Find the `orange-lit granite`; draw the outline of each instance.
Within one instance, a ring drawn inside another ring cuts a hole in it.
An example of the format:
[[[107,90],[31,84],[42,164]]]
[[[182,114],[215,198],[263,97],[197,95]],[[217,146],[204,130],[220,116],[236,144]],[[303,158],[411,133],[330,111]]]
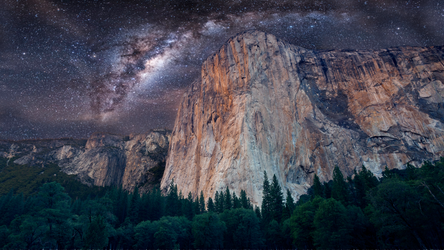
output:
[[[238,194],[243,188],[255,204],[261,204],[263,174],[265,170],[270,178],[275,174],[284,189],[290,189],[296,198],[305,192],[311,183],[314,173],[323,181],[331,180],[333,167],[338,165],[345,175],[350,175],[363,165],[379,176],[386,165],[390,168],[401,168],[408,162],[417,165],[444,155],[444,47],[407,47],[370,51],[362,50],[354,51],[311,51],[284,42],[272,35],[257,31],[248,31],[230,39],[217,53],[207,59],[202,66],[201,78],[193,84],[184,96],[178,112],[169,148],[169,153],[161,187],[165,191],[173,179],[185,196],[190,192],[196,197],[202,189],[206,199],[227,186]]]

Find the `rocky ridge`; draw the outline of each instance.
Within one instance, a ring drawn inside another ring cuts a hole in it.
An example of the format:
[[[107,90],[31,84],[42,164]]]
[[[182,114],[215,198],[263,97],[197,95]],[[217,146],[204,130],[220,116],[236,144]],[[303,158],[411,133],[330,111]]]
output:
[[[154,130],[148,133],[128,136],[124,136],[101,133],[95,133],[88,140],[68,139],[32,140],[15,142],[11,141],[0,141],[0,157],[8,158],[17,164],[26,165],[43,166],[49,162],[58,164],[62,171],[68,174],[77,176],[82,183],[90,185],[107,186],[115,185],[131,191],[137,186],[144,192],[151,188],[161,178],[166,158],[170,137],[170,132],[163,130]]]
[[[344,175],[350,175],[363,165],[379,176],[386,165],[389,168],[403,168],[406,163],[417,164],[444,156],[444,47],[405,47],[375,50],[347,50],[313,51],[289,44],[272,35],[257,31],[248,31],[228,40],[217,53],[207,59],[202,66],[201,76],[187,91],[179,108],[169,147],[169,153],[161,186],[166,191],[173,179],[184,194],[190,192],[196,197],[202,190],[206,199],[227,186],[238,194],[244,189],[255,204],[261,204],[263,173],[267,172],[268,176],[276,175],[282,188],[290,190],[296,198],[307,190],[315,173],[324,181],[331,180],[334,166],[339,166]]]

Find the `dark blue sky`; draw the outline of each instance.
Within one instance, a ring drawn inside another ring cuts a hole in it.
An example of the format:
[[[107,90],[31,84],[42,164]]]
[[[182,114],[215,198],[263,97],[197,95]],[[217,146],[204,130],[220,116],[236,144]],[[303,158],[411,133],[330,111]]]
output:
[[[229,37],[248,29],[257,29],[271,33],[296,45],[310,49],[374,49],[407,45],[418,46],[444,45],[444,4],[439,1],[374,1],[368,0],[312,1],[254,1],[226,0],[210,1],[188,0],[159,1],[141,0],[137,1],[59,0],[0,0],[0,110],[0,139],[16,139],[71,137],[84,138],[97,131],[123,134],[141,133],[153,128],[172,128],[182,93],[199,74],[202,61],[217,50]]]

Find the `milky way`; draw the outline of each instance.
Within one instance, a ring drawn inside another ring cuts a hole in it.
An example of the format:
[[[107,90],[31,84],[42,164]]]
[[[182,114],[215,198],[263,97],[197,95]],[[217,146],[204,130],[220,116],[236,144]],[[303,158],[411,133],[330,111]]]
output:
[[[327,1],[233,1],[229,0],[207,1],[192,0],[154,1],[87,1],[37,0],[0,0],[0,132],[0,139],[15,139],[72,137],[84,138],[95,132],[106,132],[122,134],[142,133],[154,128],[172,129],[178,105],[185,90],[199,75],[202,62],[232,36],[245,30],[256,29],[271,33],[295,45],[315,50],[334,49],[375,49],[407,45],[416,46],[444,45],[444,4],[439,1],[373,1],[369,0]]]

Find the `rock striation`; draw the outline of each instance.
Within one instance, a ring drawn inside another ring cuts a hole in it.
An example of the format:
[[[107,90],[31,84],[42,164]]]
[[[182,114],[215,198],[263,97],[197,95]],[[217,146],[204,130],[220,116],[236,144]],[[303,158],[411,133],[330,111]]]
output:
[[[363,165],[379,176],[384,168],[403,168],[407,162],[418,166],[425,160],[432,160],[444,155],[444,47],[404,47],[376,50],[346,50],[312,51],[285,42],[272,35],[257,31],[247,31],[230,39],[202,65],[201,76],[187,91],[179,108],[169,147],[169,153],[161,186],[166,191],[173,179],[184,194],[190,192],[196,197],[202,190],[206,199],[227,186],[238,194],[244,189],[255,204],[260,204],[262,195],[263,172],[267,172],[269,179],[274,173],[283,189],[289,189],[296,199],[307,190],[315,173],[324,181],[331,180],[334,166],[338,166],[345,175],[350,175]]]
[[[138,185],[141,192],[147,191],[160,181],[165,164],[170,137],[170,132],[163,130],[154,130],[148,133],[128,136],[124,136],[101,133],[95,133],[87,140],[65,139],[19,141],[21,142],[0,141],[0,157],[11,159],[14,163],[24,165],[35,165],[44,167],[48,162],[58,164],[62,171],[68,174],[76,175],[82,183],[90,185],[103,186],[117,185],[131,191]]]

